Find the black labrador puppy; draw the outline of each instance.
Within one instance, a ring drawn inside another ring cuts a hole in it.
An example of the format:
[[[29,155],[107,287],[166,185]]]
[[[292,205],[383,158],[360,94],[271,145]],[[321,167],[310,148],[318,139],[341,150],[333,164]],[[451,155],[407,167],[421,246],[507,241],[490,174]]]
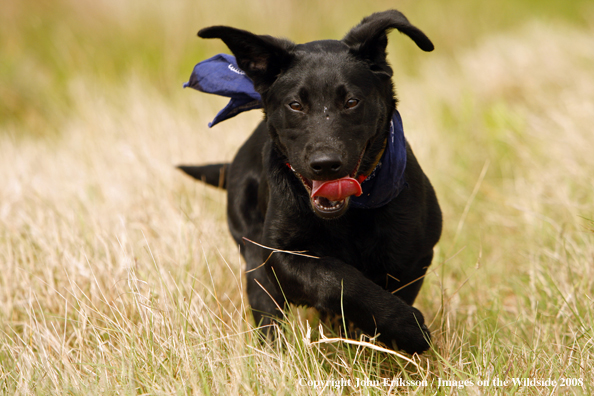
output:
[[[265,118],[241,148],[232,163],[197,166],[179,166],[187,174],[228,191],[228,222],[231,233],[247,263],[247,292],[256,322],[264,326],[282,314],[277,308],[289,303],[314,307],[322,312],[343,315],[365,333],[377,336],[382,343],[411,353],[428,350],[430,337],[421,312],[412,306],[433,256],[433,248],[441,235],[442,219],[436,195],[404,137],[392,80],[392,70],[386,59],[387,33],[394,28],[407,35],[424,51],[434,50],[432,42],[397,10],[389,10],[366,17],[341,40],[321,40],[298,45],[289,41],[225,26],[213,26],[200,30],[199,37],[222,39],[235,56],[240,75],[245,73],[260,96]],[[273,254],[255,244],[245,242],[244,238],[278,250]],[[286,251],[302,252],[306,255],[291,254]]]

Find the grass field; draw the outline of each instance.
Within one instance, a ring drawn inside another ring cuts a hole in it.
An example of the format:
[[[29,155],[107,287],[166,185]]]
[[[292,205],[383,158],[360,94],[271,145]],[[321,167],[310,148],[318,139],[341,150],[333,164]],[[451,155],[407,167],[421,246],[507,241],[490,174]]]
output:
[[[6,394],[219,394],[223,395],[278,394],[477,394],[594,394],[594,23],[594,6],[588,1],[527,0],[424,2],[410,0],[363,2],[271,1],[170,2],[142,1],[4,0],[0,14],[0,393]],[[335,339],[340,328],[320,326],[314,311],[296,308],[287,313],[281,338],[272,344],[261,343],[251,321],[244,290],[241,258],[226,229],[224,193],[194,182],[174,169],[175,164],[230,160],[262,115],[256,110],[209,129],[205,126],[226,100],[180,88],[196,62],[226,49],[222,43],[195,38],[198,28],[215,24],[228,24],[301,42],[324,38],[340,38],[365,15],[389,8],[399,8],[434,41],[437,50],[426,55],[398,32],[391,33],[389,47],[406,135],[438,194],[444,214],[444,230],[432,267],[415,305],[424,313],[434,338],[431,351],[412,357],[375,350],[367,344]]]

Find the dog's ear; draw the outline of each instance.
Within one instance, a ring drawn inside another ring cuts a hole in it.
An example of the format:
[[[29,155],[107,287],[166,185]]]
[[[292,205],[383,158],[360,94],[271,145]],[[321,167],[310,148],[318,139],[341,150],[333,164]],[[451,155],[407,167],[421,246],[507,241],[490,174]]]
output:
[[[342,41],[350,47],[352,53],[370,63],[374,71],[386,73],[391,76],[392,71],[386,60],[387,34],[391,29],[396,29],[410,37],[417,45],[421,49],[428,52],[433,50],[434,46],[427,36],[420,30],[411,24],[403,14],[396,10],[389,10],[387,11],[375,13],[365,18],[344,37]]]
[[[202,29],[198,32],[198,36],[202,38],[219,38],[224,42],[236,57],[238,65],[254,83],[256,90],[261,93],[265,91],[275,80],[278,76],[288,65],[292,58],[291,50],[294,48],[295,44],[287,40],[279,39],[265,35],[256,35],[250,32],[226,26],[213,26]]]

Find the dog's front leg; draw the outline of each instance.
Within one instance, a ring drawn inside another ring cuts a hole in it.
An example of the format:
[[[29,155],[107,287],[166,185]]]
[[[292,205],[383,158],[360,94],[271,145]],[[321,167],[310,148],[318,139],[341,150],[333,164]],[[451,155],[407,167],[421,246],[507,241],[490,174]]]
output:
[[[278,282],[282,292],[289,302],[308,305],[322,311],[330,312],[344,316],[367,334],[372,335],[379,334],[378,339],[389,346],[394,346],[409,353],[422,352],[429,348],[430,334],[424,324],[424,319],[420,311],[406,303],[401,299],[385,290],[367,278],[355,268],[335,258],[323,257],[318,259],[276,252],[268,263],[269,276]]]

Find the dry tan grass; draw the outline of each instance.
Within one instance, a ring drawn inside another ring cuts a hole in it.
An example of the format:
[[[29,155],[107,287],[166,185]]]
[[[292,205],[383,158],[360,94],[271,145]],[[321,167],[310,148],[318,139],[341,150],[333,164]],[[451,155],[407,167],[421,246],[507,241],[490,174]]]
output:
[[[72,76],[66,85],[71,105],[56,134],[22,135],[19,124],[4,124],[0,137],[0,388],[7,394],[105,393],[178,394],[393,394],[403,392],[426,394],[593,393],[594,248],[593,199],[594,48],[591,29],[529,22],[511,32],[486,36],[473,46],[444,55],[437,53],[422,61],[414,77],[398,71],[396,78],[407,136],[437,190],[445,216],[445,229],[433,267],[417,303],[431,323],[435,349],[414,361],[419,367],[392,355],[344,343],[310,344],[321,338],[314,313],[300,309],[290,313],[280,339],[275,344],[260,344],[251,324],[244,295],[241,259],[225,227],[225,194],[189,180],[172,167],[178,163],[229,160],[261,116],[254,111],[207,130],[206,123],[225,100],[181,90],[165,96],[142,75],[129,76],[122,86],[92,79],[86,70]],[[582,387],[437,387],[437,379],[476,381],[495,378],[582,378]],[[430,387],[353,387],[317,389],[299,386],[299,381],[378,378],[428,379]],[[132,17],[128,8],[110,10],[123,21]],[[307,338],[308,323],[315,328]],[[26,125],[44,128],[38,121]]]

